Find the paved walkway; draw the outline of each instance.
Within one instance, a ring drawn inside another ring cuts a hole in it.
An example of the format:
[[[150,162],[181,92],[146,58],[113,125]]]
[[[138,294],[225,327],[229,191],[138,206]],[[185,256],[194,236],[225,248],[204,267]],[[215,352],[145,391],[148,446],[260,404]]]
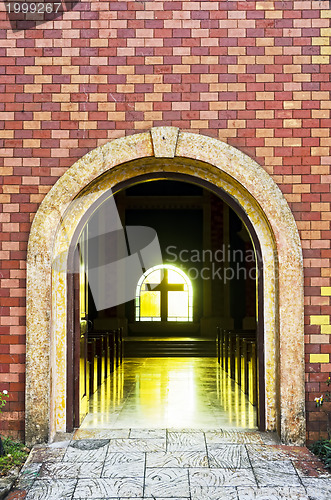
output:
[[[139,498],[159,500],[171,498],[179,500],[279,500],[331,500],[331,476],[323,467],[322,463],[304,447],[292,447],[280,445],[274,435],[255,431],[215,430],[181,430],[107,429],[95,431],[79,429],[74,435],[63,436],[67,440],[34,447],[13,491],[7,496],[7,500],[21,499],[32,500],[49,500],[126,499]]]

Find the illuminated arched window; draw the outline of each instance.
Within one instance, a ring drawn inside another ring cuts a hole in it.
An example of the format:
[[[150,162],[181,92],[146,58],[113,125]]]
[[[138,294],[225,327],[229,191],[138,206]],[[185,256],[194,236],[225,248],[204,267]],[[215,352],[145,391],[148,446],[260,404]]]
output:
[[[136,321],[193,321],[193,292],[192,285],[189,279],[182,270],[171,265],[159,265],[151,268],[144,273],[138,283],[136,291]]]

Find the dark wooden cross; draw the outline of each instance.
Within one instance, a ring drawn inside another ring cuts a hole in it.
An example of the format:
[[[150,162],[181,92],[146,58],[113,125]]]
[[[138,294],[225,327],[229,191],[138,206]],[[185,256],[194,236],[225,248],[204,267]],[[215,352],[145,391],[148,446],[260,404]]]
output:
[[[161,269],[161,275],[163,275],[160,284],[147,284],[147,289],[150,291],[160,291],[161,295],[161,321],[167,321],[168,309],[168,291],[184,291],[184,284],[168,284],[168,269]]]

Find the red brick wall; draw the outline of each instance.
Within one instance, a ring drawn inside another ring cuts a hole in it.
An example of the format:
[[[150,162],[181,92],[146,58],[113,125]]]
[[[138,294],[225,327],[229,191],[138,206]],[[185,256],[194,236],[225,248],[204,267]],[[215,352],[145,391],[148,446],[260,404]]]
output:
[[[331,13],[328,1],[173,1],[82,1],[59,18],[29,30],[12,32],[6,15],[4,3],[0,4],[0,81],[1,97],[0,110],[1,172],[1,259],[0,390],[10,390],[10,400],[1,427],[14,435],[23,430],[24,394],[25,296],[25,257],[30,224],[41,200],[62,173],[80,157],[97,146],[117,137],[148,129],[153,126],[168,125],[218,138],[238,148],[257,160],[280,186],[293,211],[301,234],[305,269],[307,400],[309,438],[314,440],[325,427],[325,414],[315,410],[314,397],[325,391],[324,381],[331,370],[329,334],[321,332],[321,322],[330,323],[330,290],[320,288],[330,286],[330,156],[330,21]]]

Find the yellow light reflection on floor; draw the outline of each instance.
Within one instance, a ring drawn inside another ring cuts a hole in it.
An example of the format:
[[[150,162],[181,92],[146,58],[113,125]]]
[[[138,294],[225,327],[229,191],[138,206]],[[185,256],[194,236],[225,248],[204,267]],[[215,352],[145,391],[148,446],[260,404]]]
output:
[[[101,428],[201,428],[208,429],[221,427],[256,428],[256,410],[234,381],[228,377],[214,358],[129,358],[123,360],[123,364],[116,370],[96,392],[90,401],[89,412],[80,427],[86,429]]]

